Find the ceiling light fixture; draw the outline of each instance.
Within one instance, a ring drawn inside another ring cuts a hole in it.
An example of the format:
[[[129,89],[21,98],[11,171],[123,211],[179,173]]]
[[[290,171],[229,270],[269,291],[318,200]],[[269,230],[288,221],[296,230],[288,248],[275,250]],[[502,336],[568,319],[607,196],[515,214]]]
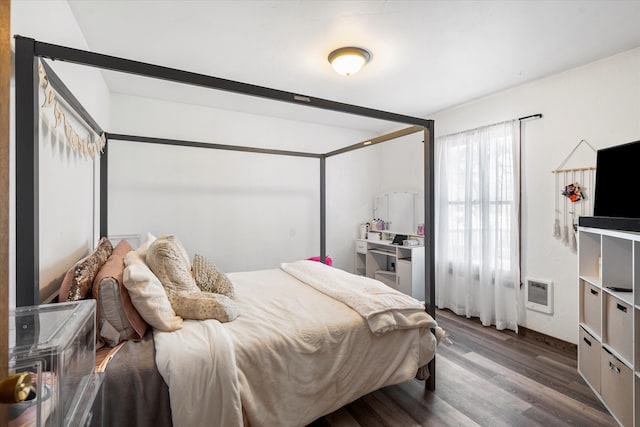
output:
[[[364,49],[356,47],[342,47],[331,52],[328,57],[328,60],[331,64],[334,70],[338,73],[345,76],[350,76],[356,73],[371,59],[371,53]]]

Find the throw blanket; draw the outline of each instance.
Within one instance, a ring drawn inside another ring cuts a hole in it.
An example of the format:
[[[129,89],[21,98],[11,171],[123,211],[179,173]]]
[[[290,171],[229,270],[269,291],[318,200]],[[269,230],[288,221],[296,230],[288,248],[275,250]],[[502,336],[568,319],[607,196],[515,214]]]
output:
[[[377,280],[357,275],[313,261],[302,260],[291,263],[281,263],[281,269],[322,293],[342,302],[360,314],[367,322],[372,333],[379,335],[398,329],[433,328],[437,326],[435,320],[426,312],[423,303],[388,286]]]
[[[209,425],[230,426],[243,426],[242,410],[233,343],[221,323],[212,319],[203,321],[185,320],[182,329],[171,332],[154,331],[156,350],[156,361],[158,369],[170,390],[171,412],[174,426],[178,427],[183,426],[188,427]]]

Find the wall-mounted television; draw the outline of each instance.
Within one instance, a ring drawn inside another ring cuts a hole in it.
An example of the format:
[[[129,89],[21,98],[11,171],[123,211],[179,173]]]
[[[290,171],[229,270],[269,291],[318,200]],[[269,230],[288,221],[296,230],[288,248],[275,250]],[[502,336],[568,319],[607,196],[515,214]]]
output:
[[[640,140],[629,143],[610,147],[598,150],[597,155],[594,203],[594,216],[580,218],[579,224],[584,226],[602,228],[608,228],[621,230],[640,231],[640,201],[634,188],[640,177]]]

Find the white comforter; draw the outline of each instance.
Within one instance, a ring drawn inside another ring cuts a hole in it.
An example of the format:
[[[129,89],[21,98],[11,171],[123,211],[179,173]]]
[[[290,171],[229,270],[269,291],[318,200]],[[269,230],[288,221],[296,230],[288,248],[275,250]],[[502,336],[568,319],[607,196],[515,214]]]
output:
[[[173,422],[174,426],[251,426],[304,426],[320,416],[333,411],[371,391],[413,378],[418,367],[427,363],[434,356],[436,343],[429,329],[435,322],[378,335],[371,332],[364,317],[343,303],[319,292],[280,269],[228,274],[235,287],[240,316],[232,322],[221,324],[216,320],[186,321],[182,330],[169,333],[154,331],[158,369],[169,387]]]

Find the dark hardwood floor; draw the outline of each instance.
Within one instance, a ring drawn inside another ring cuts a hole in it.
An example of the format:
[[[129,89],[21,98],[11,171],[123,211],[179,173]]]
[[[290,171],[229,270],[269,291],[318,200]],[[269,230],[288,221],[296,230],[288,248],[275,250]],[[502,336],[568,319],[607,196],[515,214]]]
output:
[[[599,402],[577,372],[577,364],[575,351],[553,347],[527,336],[520,336],[512,332],[502,332],[482,325],[476,321],[457,316],[448,311],[439,311],[436,316],[439,324],[446,330],[453,342],[452,346],[440,345],[437,354],[436,392],[425,391],[423,382],[416,380],[383,389],[365,396],[333,413],[315,421],[310,427],[435,426],[439,427],[456,426],[520,427],[533,426],[613,426],[618,425]]]

